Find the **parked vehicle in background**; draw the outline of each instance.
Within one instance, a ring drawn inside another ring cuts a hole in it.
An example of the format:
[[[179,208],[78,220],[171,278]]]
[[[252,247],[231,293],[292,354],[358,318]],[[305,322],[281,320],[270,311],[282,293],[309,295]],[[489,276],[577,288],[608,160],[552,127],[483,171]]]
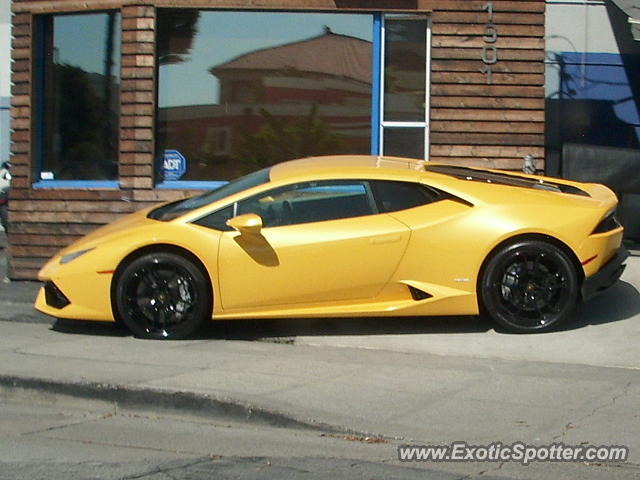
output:
[[[10,188],[11,180],[10,168],[11,166],[10,162],[7,161],[2,163],[0,170],[0,223],[6,232],[8,229],[8,193]]]

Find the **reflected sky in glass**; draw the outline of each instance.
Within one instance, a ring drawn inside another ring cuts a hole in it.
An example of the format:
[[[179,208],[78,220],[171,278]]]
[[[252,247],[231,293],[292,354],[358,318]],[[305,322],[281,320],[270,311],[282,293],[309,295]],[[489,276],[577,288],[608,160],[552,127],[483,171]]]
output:
[[[217,103],[219,99],[219,80],[208,71],[213,67],[250,52],[303,40],[322,34],[326,25],[335,33],[347,35],[372,42],[373,38],[372,14],[351,14],[238,12],[202,11],[196,28],[198,32],[186,62],[160,66],[159,99],[159,107],[211,104]]]
[[[106,52],[105,47],[107,36],[109,15],[105,13],[96,14],[66,15],[55,16],[53,20],[55,33],[54,42],[54,61],[58,64],[65,64],[82,68],[86,72],[104,74]],[[114,51],[119,52],[120,36],[120,20],[119,15],[115,15],[114,38]],[[120,55],[114,55],[113,62],[113,71],[118,72],[120,68]],[[96,52],[101,52],[97,56]]]

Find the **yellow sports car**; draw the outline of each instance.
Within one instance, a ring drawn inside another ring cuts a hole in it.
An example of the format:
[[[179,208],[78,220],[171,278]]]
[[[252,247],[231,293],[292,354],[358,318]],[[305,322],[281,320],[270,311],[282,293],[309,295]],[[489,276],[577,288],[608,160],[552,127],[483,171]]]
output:
[[[140,211],[101,228],[56,254],[38,274],[43,283],[35,308],[54,317],[106,321],[120,320],[141,338],[184,338],[209,320],[280,317],[476,315],[482,312],[513,332],[536,332],[554,329],[567,319],[577,300],[586,299],[617,281],[622,272],[627,252],[621,245],[623,230],[613,215],[618,199],[606,186],[398,158],[363,156],[331,156],[290,161],[244,176],[215,191]]]

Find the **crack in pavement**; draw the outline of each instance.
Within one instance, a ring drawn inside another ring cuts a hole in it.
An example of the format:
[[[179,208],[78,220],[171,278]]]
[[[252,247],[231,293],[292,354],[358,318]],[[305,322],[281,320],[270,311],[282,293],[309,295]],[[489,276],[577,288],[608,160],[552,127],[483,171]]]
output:
[[[196,466],[211,461],[212,457],[201,457],[193,461],[186,462],[180,465],[174,465],[167,467],[154,468],[141,473],[125,476],[120,480],[132,480],[141,479],[148,476],[159,474],[163,474],[172,479],[177,480],[177,477],[172,476],[169,472],[179,470]]]
[[[113,417],[113,413],[106,413],[98,417],[89,418],[79,421],[67,423],[63,425],[58,425],[52,426],[38,430],[23,432],[18,435],[22,436],[35,435],[40,435],[45,433],[63,429],[76,426],[83,425],[88,423],[92,423],[109,418]],[[54,438],[52,437],[46,437],[49,438]]]
[[[628,395],[632,382],[627,382],[620,393],[612,396],[610,400],[603,404],[595,407],[588,413],[577,419],[575,423],[570,421],[566,423],[561,433],[553,437],[552,440],[564,439],[569,431],[579,426],[584,421],[597,415],[599,411],[612,406],[621,398]]]

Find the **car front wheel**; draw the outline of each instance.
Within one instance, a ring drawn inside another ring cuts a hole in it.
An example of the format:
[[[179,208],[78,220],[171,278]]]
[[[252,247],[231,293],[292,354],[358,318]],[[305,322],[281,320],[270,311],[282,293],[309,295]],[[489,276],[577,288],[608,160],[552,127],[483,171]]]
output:
[[[520,333],[542,332],[555,329],[565,322],[571,313],[578,297],[578,278],[575,267],[566,253],[554,245],[541,240],[523,240],[502,247],[490,260],[482,275],[480,293],[483,310],[495,321],[510,331]]]
[[[146,254],[136,259],[126,266],[117,276],[114,297],[119,318],[138,337],[152,339],[179,339],[187,337],[196,332],[211,316],[212,296],[204,272],[185,257],[167,252]]]

